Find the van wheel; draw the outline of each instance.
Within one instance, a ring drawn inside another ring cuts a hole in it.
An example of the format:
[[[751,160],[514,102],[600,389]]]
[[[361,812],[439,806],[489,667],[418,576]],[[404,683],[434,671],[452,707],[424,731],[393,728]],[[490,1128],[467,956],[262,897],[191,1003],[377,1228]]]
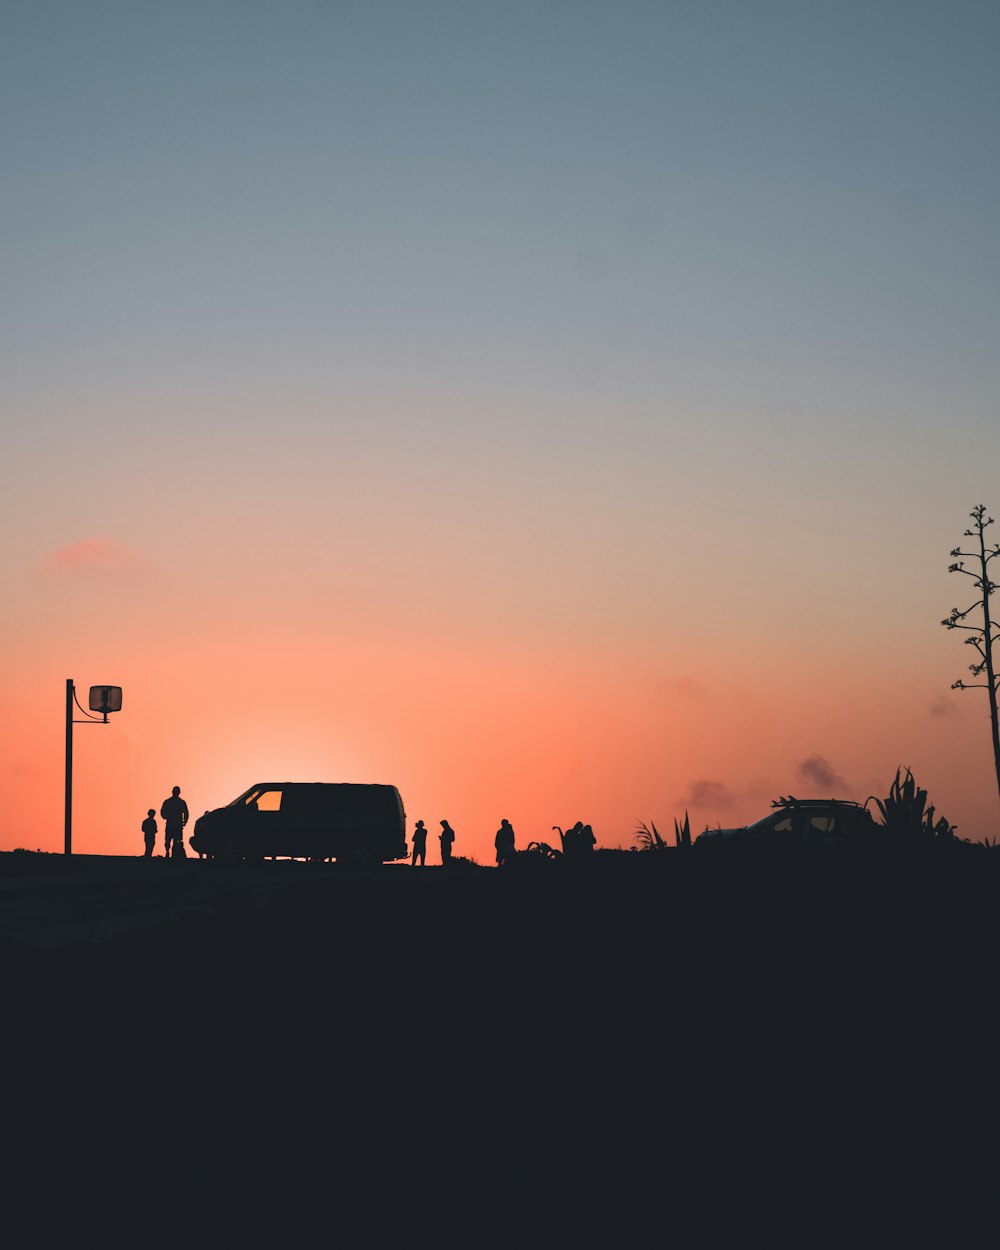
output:
[[[229,841],[224,844],[217,849],[214,856],[217,861],[230,864],[242,861],[243,856],[233,842]]]
[[[353,867],[360,870],[370,869],[376,865],[376,858],[367,843],[363,843],[353,851],[351,862]]]
[[[358,845],[334,858],[336,866],[343,871],[359,871],[371,867],[375,860],[366,845]]]

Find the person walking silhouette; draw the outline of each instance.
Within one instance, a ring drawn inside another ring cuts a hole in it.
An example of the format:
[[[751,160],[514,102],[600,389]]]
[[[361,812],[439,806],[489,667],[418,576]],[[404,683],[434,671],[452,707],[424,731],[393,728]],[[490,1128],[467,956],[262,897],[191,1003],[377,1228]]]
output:
[[[498,866],[502,866],[515,852],[515,836],[513,828],[508,819],[503,819],[495,837],[496,861]]]
[[[422,820],[418,820],[414,829],[413,836],[413,844],[411,860],[411,866],[416,866],[418,859],[422,867],[425,865],[427,831]]]
[[[148,809],[147,815],[147,819],[142,822],[141,829],[144,836],[144,842],[145,846],[144,857],[152,857],[153,855],[157,830],[156,818],[156,813],[155,809]]]
[[[173,848],[175,840],[180,848],[176,853],[179,857],[183,847],[183,832],[189,818],[188,807],[185,800],[181,797],[180,787],[174,785],[171,795],[162,804],[160,814],[165,822],[164,840],[165,844],[164,856],[170,858]]]
[[[442,865],[446,865],[451,862],[452,852],[452,846],[455,839],[455,834],[447,819],[441,820],[442,831],[440,835],[441,855],[441,859]]]

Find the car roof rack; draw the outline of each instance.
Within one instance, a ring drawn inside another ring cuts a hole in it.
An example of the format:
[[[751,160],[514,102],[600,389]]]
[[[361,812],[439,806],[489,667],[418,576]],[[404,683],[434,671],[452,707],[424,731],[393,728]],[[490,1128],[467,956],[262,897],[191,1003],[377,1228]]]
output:
[[[800,799],[794,796],[781,796],[771,804],[772,808],[809,807],[861,807],[864,806],[855,800],[832,799]]]

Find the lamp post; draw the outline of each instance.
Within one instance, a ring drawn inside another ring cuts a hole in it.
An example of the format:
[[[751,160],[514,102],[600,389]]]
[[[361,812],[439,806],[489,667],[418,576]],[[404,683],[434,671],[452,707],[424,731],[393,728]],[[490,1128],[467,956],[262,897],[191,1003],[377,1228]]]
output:
[[[122,692],[121,687],[107,685],[91,686],[89,693],[89,713],[81,707],[76,697],[75,685],[72,679],[66,679],[65,731],[65,795],[64,818],[64,854],[68,857],[72,855],[72,783],[73,761],[73,724],[78,723],[108,723],[108,714],[122,709]],[[74,705],[83,714],[84,720],[74,719]],[[95,712],[102,715],[91,715]]]

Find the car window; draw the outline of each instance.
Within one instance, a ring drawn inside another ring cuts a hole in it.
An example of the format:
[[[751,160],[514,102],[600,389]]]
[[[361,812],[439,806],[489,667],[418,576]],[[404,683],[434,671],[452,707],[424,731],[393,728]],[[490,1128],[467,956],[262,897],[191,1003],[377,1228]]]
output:
[[[282,791],[278,789],[273,789],[260,792],[257,797],[254,806],[261,811],[277,811],[281,809]]]
[[[784,833],[793,831],[793,815],[789,813],[775,813],[763,818],[748,827],[748,833],[755,835],[766,835],[773,832]]]
[[[833,814],[827,813],[812,813],[809,818],[809,824],[808,828],[810,833],[832,833],[835,829],[835,818]]]

